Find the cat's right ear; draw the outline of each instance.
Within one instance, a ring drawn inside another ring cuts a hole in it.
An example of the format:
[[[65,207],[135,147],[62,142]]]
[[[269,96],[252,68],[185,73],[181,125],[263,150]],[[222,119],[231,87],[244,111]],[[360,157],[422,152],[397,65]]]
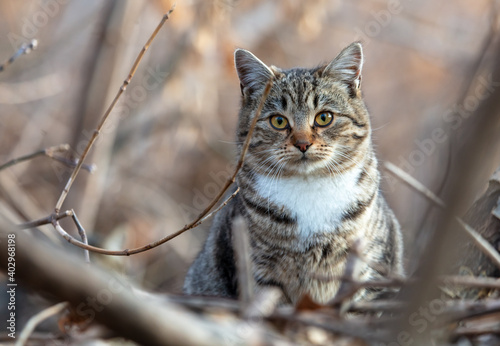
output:
[[[249,51],[242,49],[237,49],[234,54],[236,70],[239,78],[242,95],[244,95],[247,90],[250,94],[256,91],[263,89],[269,80],[269,79],[273,77],[273,71],[259,59]]]

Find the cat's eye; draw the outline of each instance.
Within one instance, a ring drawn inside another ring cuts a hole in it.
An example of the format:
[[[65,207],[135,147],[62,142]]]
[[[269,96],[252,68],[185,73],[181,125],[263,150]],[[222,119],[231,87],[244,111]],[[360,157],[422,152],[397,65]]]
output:
[[[322,112],[318,114],[317,114],[315,118],[315,125],[321,127],[325,127],[329,125],[333,120],[333,114],[329,112]]]
[[[277,115],[275,115],[270,118],[270,123],[272,127],[278,130],[283,130],[288,128],[289,126],[287,118],[283,117],[285,116]]]

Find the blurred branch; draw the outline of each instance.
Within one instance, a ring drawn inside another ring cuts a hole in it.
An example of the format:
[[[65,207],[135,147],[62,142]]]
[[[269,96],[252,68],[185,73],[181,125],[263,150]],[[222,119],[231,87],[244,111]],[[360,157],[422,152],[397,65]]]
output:
[[[204,220],[218,211],[230,201],[236,194],[238,190],[229,197],[217,210],[210,214],[210,211],[222,197],[230,186],[234,183],[237,174],[243,165],[246,154],[248,150],[255,126],[271,88],[274,80],[271,78],[266,85],[260,100],[260,102],[251,124],[238,162],[232,175],[227,181],[217,196],[213,198],[209,204],[195,220],[185,226],[180,230],[159,240],[138,248],[121,250],[116,251],[108,250],[82,243],[69,235],[60,225],[57,219],[58,212],[51,214],[51,222],[60,235],[65,238],[68,242],[81,248],[107,255],[123,256],[127,256],[143,252],[158,246],[201,224]]]
[[[63,238],[72,244],[83,249],[106,255],[123,256],[127,256],[146,251],[162,244],[189,230],[198,226],[207,219],[211,217],[221,210],[231,199],[235,197],[239,190],[238,189],[230,196],[215,210],[207,215],[203,215],[179,231],[160,240],[138,248],[121,250],[108,250],[86,244],[77,240],[66,232],[60,225],[57,218],[53,214],[48,217],[50,222]]]
[[[38,324],[51,317],[60,313],[69,306],[67,302],[62,302],[41,311],[35,315],[30,318],[24,328],[20,334],[19,339],[16,341],[15,346],[21,346],[25,345],[29,338],[32,333]]]
[[[80,170],[84,161],[97,138],[100,132],[114,107],[132,79],[145,53],[168,18],[173,11],[175,6],[173,6],[162,18],[162,19],[153,32],[148,40],[139,53],[131,69],[128,76],[124,81],[112,102],[107,109],[96,129],[95,129],[91,138],[88,142],[78,162],[66,184],[55,206],[54,213],[58,214],[66,197]]]
[[[233,221],[232,232],[233,244],[237,267],[237,272],[239,292],[239,299],[243,307],[247,307],[253,299],[254,283],[251,255],[250,240],[249,241],[248,231],[244,219],[240,216]]]
[[[68,210],[63,213],[58,215],[55,219],[57,221],[66,217],[71,217],[77,228],[80,236],[82,240],[82,243],[88,246],[88,241],[85,230],[81,224],[76,214],[73,209],[72,210]],[[42,225],[54,223],[53,222],[54,215],[49,215],[49,216],[36,220],[25,223],[17,226],[22,229],[35,228]],[[90,263],[89,249],[84,249],[85,258],[85,262]]]
[[[241,322],[235,321],[220,324],[207,320],[176,305],[165,301],[160,304],[150,299],[138,299],[131,289],[112,274],[97,266],[88,266],[72,254],[48,243],[32,241],[31,237],[0,218],[0,239],[6,239],[9,234],[14,234],[16,244],[23,244],[22,251],[16,251],[16,282],[22,282],[38,293],[46,293],[63,301],[68,301],[78,314],[89,322],[94,320],[111,329],[120,335],[143,345],[223,345],[228,340],[237,340],[240,345],[261,345],[266,335],[256,326],[248,338],[241,338],[237,332]],[[7,251],[0,251],[0,269],[7,271]]]
[[[160,245],[197,226],[224,206],[233,198],[237,191],[231,196],[213,213],[209,214],[210,210],[217,204],[226,192],[229,187],[234,183],[237,174],[243,165],[244,159],[250,143],[255,126],[271,88],[274,79],[269,80],[261,97],[260,102],[244,143],[241,154],[233,174],[227,181],[218,194],[200,214],[197,218],[178,231],[159,240],[137,248],[118,251],[112,251],[89,245],[79,241],[72,237],[63,229],[59,223],[59,212],[82,166],[85,159],[114,107],[133,77],[145,53],[161,28],[172,12],[174,8],[173,6],[164,16],[137,57],[131,69],[127,78],[123,83],[112,102],[106,111],[79,159],[57,202],[53,212],[48,218],[37,220],[27,225],[38,224],[45,221],[50,221],[56,230],[62,237],[72,244],[84,249],[95,252],[108,255],[129,255],[143,252]],[[83,228],[74,218],[80,233]]]
[[[6,67],[13,63],[16,59],[25,54],[29,54],[32,50],[36,49],[38,42],[35,38],[28,44],[22,44],[21,46],[15,54],[9,58],[6,62],[1,65],[0,66],[0,72],[4,71]]]
[[[0,166],[0,170],[5,169],[19,163],[30,160],[39,156],[45,156],[55,160],[64,164],[70,167],[76,167],[78,161],[72,161],[55,155],[56,153],[70,151],[70,147],[67,143],[58,145],[43,149],[30,154],[13,159],[1,165]],[[96,170],[94,165],[88,165],[84,164],[86,165],[82,165],[82,168],[92,173]]]
[[[449,188],[442,200],[438,198],[430,198],[427,192],[423,194],[443,209],[437,226],[423,248],[423,252],[419,258],[417,282],[413,285],[405,286],[400,295],[405,297],[410,303],[401,319],[394,325],[393,332],[394,337],[400,330],[407,330],[417,344],[429,344],[434,338],[429,327],[424,333],[411,323],[411,315],[434,299],[438,298],[438,277],[453,268],[463,255],[456,250],[461,250],[461,245],[467,242],[462,232],[456,233],[457,223],[456,215],[462,214],[477,193],[478,178],[481,174],[481,168],[491,164],[500,129],[500,90],[496,84],[500,79],[500,42],[496,41],[495,48],[491,47],[491,52],[495,54],[491,62],[495,63],[488,72],[492,90],[488,97],[479,99],[477,105],[464,121],[460,135],[463,144],[454,166],[448,179]],[[476,231],[465,226],[467,236],[471,236],[476,244],[480,246],[482,251],[493,260],[497,268],[500,263],[499,253],[488,243],[481,237],[476,237]],[[448,331],[443,331],[443,336],[445,339]]]
[[[422,184],[398,167],[390,162],[385,162],[384,167],[390,172],[409,186],[417,191],[432,202],[441,208],[446,209],[445,203],[431,191]],[[482,250],[484,254],[488,256],[499,269],[500,267],[500,253],[478,233],[471,227],[458,217],[454,217],[460,225],[480,249]]]
[[[473,227],[491,244],[499,251],[500,249],[500,217],[496,215],[496,210],[500,211],[500,165],[496,172],[490,177],[487,189],[473,204],[465,214],[464,220]],[[475,247],[465,244],[463,247],[463,256],[457,264],[458,268],[464,267],[470,269],[473,274],[479,274],[493,276],[497,276],[500,272],[499,268],[486,259],[482,253],[478,252]]]

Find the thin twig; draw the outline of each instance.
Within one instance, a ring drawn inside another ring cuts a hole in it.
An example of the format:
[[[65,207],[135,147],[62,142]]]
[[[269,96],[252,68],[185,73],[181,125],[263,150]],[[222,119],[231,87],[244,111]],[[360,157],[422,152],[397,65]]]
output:
[[[384,165],[386,169],[400,179],[409,186],[419,192],[425,197],[441,208],[446,209],[445,203],[431,191],[414,178],[390,162],[385,162]],[[470,226],[464,222],[460,217],[454,217],[460,225],[472,239],[482,252],[500,269],[500,255],[492,245],[488,242]]]
[[[58,314],[68,307],[68,302],[62,302],[43,310],[30,318],[20,335],[18,340],[16,341],[15,346],[23,346],[28,340],[31,334],[35,330],[36,326],[48,318]]]
[[[120,250],[108,250],[83,243],[74,238],[65,231],[59,223],[57,217],[53,214],[48,217],[56,230],[63,238],[73,245],[94,252],[106,255],[121,256],[127,256],[142,252],[161,244],[154,245],[150,244],[139,248]],[[213,216],[221,210],[230,200],[234,198],[239,191],[238,189],[230,196],[216,209],[195,222],[187,226],[175,233],[168,236],[162,239],[167,239],[165,242],[188,230],[198,226],[207,219]]]
[[[451,333],[452,337],[469,336],[478,336],[488,334],[499,334],[500,332],[500,327],[497,323],[496,325],[476,326],[472,327],[460,326],[458,327]]]
[[[500,279],[496,278],[486,277],[464,276],[455,275],[453,276],[443,276],[439,279],[444,283],[442,284],[468,287],[481,288],[500,289]]]
[[[55,229],[70,243],[79,247],[95,252],[107,255],[123,256],[127,256],[143,252],[156,247],[164,243],[201,224],[205,219],[213,214],[209,214],[210,211],[226,192],[229,187],[234,183],[237,174],[243,165],[246,154],[247,153],[256,123],[260,115],[265,102],[269,94],[273,81],[272,77],[268,82],[261,97],[259,105],[255,113],[254,118],[251,124],[239,159],[232,176],[227,181],[219,193],[209,204],[196,219],[176,232],[156,241],[137,248],[114,251],[108,250],[85,244],[71,237],[60,225],[56,218],[57,217],[57,213],[52,214],[52,223]],[[232,199],[236,193],[229,197],[227,201],[223,203],[222,208],[231,199]]]
[[[402,301],[388,300],[376,300],[372,301],[363,301],[354,303],[349,306],[349,312],[371,312],[390,311],[392,312],[401,310],[407,306],[407,303]]]
[[[391,173],[397,177],[403,182],[410,187],[420,193],[425,197],[441,208],[445,209],[446,207],[445,203],[431,191],[421,183],[414,178],[410,175],[395,165],[390,162],[384,162],[384,167]]]
[[[18,225],[19,228],[24,229],[35,228],[44,225],[53,223],[52,222],[53,218],[52,214],[48,216],[21,224]],[[58,220],[59,220],[72,215],[71,211],[68,210],[63,213],[61,213],[55,217],[57,221]]]
[[[85,230],[78,219],[77,215],[76,214],[72,208],[71,212],[71,216],[78,230],[78,232],[84,244],[88,245],[88,241]],[[88,249],[84,249],[85,262],[90,264],[90,258],[89,251]]]
[[[347,277],[343,275],[325,276],[314,275],[313,278],[323,281],[346,281],[360,288],[367,287],[395,288],[414,283],[418,278],[407,278],[397,277],[385,279],[379,279],[364,281],[356,280],[351,277]],[[500,289],[500,279],[496,278],[456,275],[445,275],[438,278],[441,284],[447,285],[480,288]]]
[[[292,315],[290,314],[284,314],[276,313],[271,317],[275,319],[288,321],[308,326],[312,326],[337,334],[350,336],[355,338],[359,338],[364,340],[368,340],[372,343],[375,341],[385,342],[388,336],[386,331],[376,329],[366,323],[356,323],[353,321],[341,321],[337,320],[327,321],[319,321],[315,319],[297,314]]]
[[[441,315],[441,316],[447,323],[455,321],[463,321],[463,320],[500,312],[500,300],[496,299],[486,299],[484,300],[453,300],[447,301],[444,310]]]
[[[25,54],[29,54],[32,50],[36,49],[38,42],[36,39],[32,39],[30,43],[26,44],[26,43],[21,45],[21,46],[16,53],[7,60],[4,64],[0,65],[0,72],[4,71],[6,67],[13,63],[17,58]]]
[[[202,224],[205,221],[216,214],[224,207],[239,193],[240,189],[238,188],[237,188],[234,193],[231,194],[218,208],[206,215],[201,219],[198,222],[194,223],[192,227],[190,228],[195,228]]]
[[[478,247],[499,269],[500,267],[500,253],[487,241],[476,231],[469,225],[464,222],[464,221],[457,217],[456,219],[458,222],[472,239]]]
[[[72,168],[76,167],[78,163],[78,159],[68,159],[63,157],[57,156],[47,156],[54,160],[59,162],[67,166]],[[82,169],[92,174],[96,171],[96,165],[94,164],[82,164]]]
[[[70,189],[76,178],[91,148],[95,142],[100,132],[114,107],[132,79],[145,53],[160,30],[173,11],[175,6],[175,4],[162,18],[162,19],[138,55],[127,77],[119,89],[115,97],[107,109],[96,129],[95,129],[91,138],[88,142],[79,159],[78,162],[66,184],[58,200],[54,209],[54,214],[58,214],[68,194]]]
[[[0,166],[0,170],[5,169],[19,163],[30,160],[39,156],[45,156],[62,163],[70,167],[76,167],[78,160],[69,160],[65,158],[61,157],[55,155],[56,153],[68,151],[70,148],[69,144],[62,144],[54,146],[36,151],[36,152],[13,159],[1,165]],[[95,165],[89,165],[83,164],[82,168],[92,173],[95,171]]]

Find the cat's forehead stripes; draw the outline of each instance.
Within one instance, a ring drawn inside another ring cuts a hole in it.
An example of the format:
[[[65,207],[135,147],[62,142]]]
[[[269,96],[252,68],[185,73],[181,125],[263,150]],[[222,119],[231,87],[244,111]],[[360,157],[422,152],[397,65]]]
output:
[[[261,118],[266,118],[271,113],[279,113],[290,116],[314,116],[316,112],[324,110],[340,114],[351,115],[351,118],[357,123],[364,123],[364,121],[358,117],[345,92],[328,77],[323,77],[318,74],[318,68],[314,69],[294,69],[281,71],[274,83],[272,89],[261,114]]]

